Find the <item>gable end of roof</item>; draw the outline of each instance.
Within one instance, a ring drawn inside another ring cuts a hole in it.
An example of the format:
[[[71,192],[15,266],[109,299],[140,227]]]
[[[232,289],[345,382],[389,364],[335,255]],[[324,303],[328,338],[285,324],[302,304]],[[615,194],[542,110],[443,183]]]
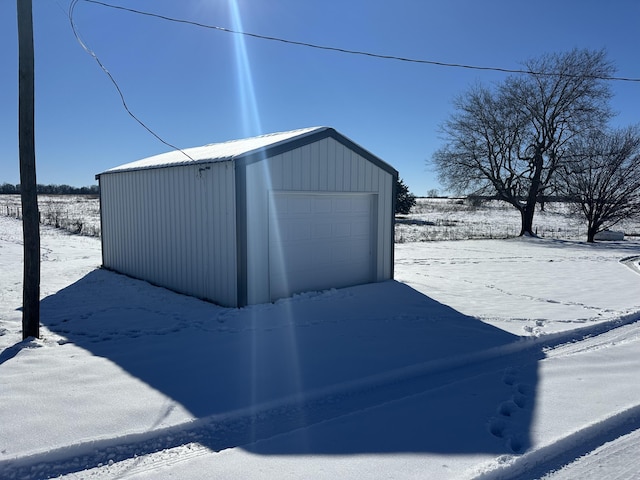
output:
[[[317,142],[326,138],[331,138],[339,143],[355,152],[375,165],[395,177],[398,177],[398,172],[386,162],[330,127],[321,127],[304,135],[303,135],[260,149],[237,156],[235,160],[243,165],[249,165],[283,153]]]

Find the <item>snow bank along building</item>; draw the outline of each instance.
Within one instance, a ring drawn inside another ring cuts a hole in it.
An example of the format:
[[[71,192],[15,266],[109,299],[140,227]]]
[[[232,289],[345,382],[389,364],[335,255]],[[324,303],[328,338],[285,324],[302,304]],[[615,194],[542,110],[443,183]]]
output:
[[[158,155],[116,167],[96,175],[100,188],[103,267],[229,307],[269,302],[300,292],[342,287],[385,280],[393,277],[394,191],[397,172],[389,165],[331,128],[315,127],[202,146]]]

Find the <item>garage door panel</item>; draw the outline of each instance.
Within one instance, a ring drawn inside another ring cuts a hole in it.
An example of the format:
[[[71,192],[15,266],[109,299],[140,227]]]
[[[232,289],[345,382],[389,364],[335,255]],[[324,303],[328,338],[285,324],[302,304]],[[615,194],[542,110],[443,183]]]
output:
[[[336,199],[335,201],[334,208],[335,212],[352,212],[352,206],[353,204],[351,199]]]
[[[314,199],[314,212],[317,213],[331,213],[332,211],[332,207],[333,203],[331,199]]]
[[[294,280],[291,279],[291,271],[286,274],[272,275],[271,296],[273,300],[290,296],[295,293],[299,293],[307,291],[323,290],[331,288],[340,288],[357,284],[366,283],[372,281],[369,275],[361,275],[357,276],[353,275],[337,278],[335,274],[335,269],[324,266],[315,269],[313,277],[304,276],[300,276]],[[365,264],[360,266],[365,269]]]
[[[271,197],[269,219],[269,258],[271,299],[276,299],[307,290],[316,290],[365,283],[373,280],[374,203],[372,194],[319,194],[297,193],[274,193]]]
[[[351,226],[351,236],[359,236],[364,237],[370,235],[370,227],[371,227],[369,222],[361,221],[357,221],[353,223],[352,222]]]
[[[367,215],[370,211],[370,199],[356,197],[352,199],[352,211],[362,213]]]
[[[287,237],[286,241],[293,243],[296,243],[303,240],[312,240],[312,230],[311,225],[302,223],[302,224],[294,226],[296,227],[290,226],[287,230]]]
[[[307,214],[314,211],[313,205],[311,199],[305,199],[299,202],[289,202],[288,204],[290,212],[294,214]]]
[[[331,223],[326,223],[314,224],[312,228],[312,233],[315,238],[320,239],[326,239],[332,237],[332,227]]]
[[[333,237],[338,238],[344,237],[349,238],[351,235],[351,225],[347,223],[338,223],[340,224],[335,224],[333,230]]]

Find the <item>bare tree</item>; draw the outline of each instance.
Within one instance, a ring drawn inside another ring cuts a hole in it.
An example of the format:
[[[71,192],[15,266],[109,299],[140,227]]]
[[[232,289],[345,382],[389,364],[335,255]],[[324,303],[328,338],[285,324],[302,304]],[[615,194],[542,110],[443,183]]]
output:
[[[572,161],[566,162],[561,171],[561,187],[564,194],[572,200],[588,222],[587,241],[592,242],[599,231],[612,227],[626,218],[640,217],[640,126],[620,129],[609,132],[595,131],[589,136],[575,141],[572,146],[574,153]]]
[[[611,94],[605,79],[613,74],[615,69],[607,59],[604,51],[574,50],[568,53],[546,55],[525,63],[525,68],[529,73],[511,76],[493,89],[478,84],[454,101],[455,113],[441,126],[446,144],[434,154],[433,159],[441,183],[457,193],[470,193],[494,195],[512,205],[520,212],[522,221],[520,235],[533,234],[533,221],[536,205],[552,187],[557,170],[564,162],[567,145],[575,138],[587,132],[604,126],[612,115],[608,104]]]

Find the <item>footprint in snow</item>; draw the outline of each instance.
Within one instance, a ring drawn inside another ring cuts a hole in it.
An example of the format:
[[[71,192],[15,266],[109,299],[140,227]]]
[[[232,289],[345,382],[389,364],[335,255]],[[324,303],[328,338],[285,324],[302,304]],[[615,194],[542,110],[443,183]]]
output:
[[[517,412],[520,408],[514,400],[509,400],[500,404],[498,411],[499,414],[504,417],[510,417]]]
[[[527,404],[527,396],[521,393],[517,392],[516,392],[513,397],[513,401],[518,408],[525,408]]]
[[[521,453],[524,447],[524,443],[520,435],[515,435],[513,436],[507,440],[507,446],[515,453]]]
[[[514,453],[522,453],[526,443],[523,439],[522,435],[514,430],[514,419],[522,409],[526,408],[528,401],[528,396],[532,393],[530,386],[518,382],[519,376],[519,371],[515,368],[509,368],[504,371],[502,379],[503,383],[511,387],[512,393],[511,397],[499,405],[497,409],[497,415],[489,420],[489,430],[492,435],[498,438],[504,439],[506,447]]]
[[[517,370],[512,368],[509,368],[505,370],[503,377],[503,382],[507,385],[512,386],[516,382],[517,376]]]
[[[504,436],[505,430],[507,426],[507,422],[503,419],[498,417],[499,418],[492,418],[489,424],[489,430],[492,435],[498,438],[503,438]]]

